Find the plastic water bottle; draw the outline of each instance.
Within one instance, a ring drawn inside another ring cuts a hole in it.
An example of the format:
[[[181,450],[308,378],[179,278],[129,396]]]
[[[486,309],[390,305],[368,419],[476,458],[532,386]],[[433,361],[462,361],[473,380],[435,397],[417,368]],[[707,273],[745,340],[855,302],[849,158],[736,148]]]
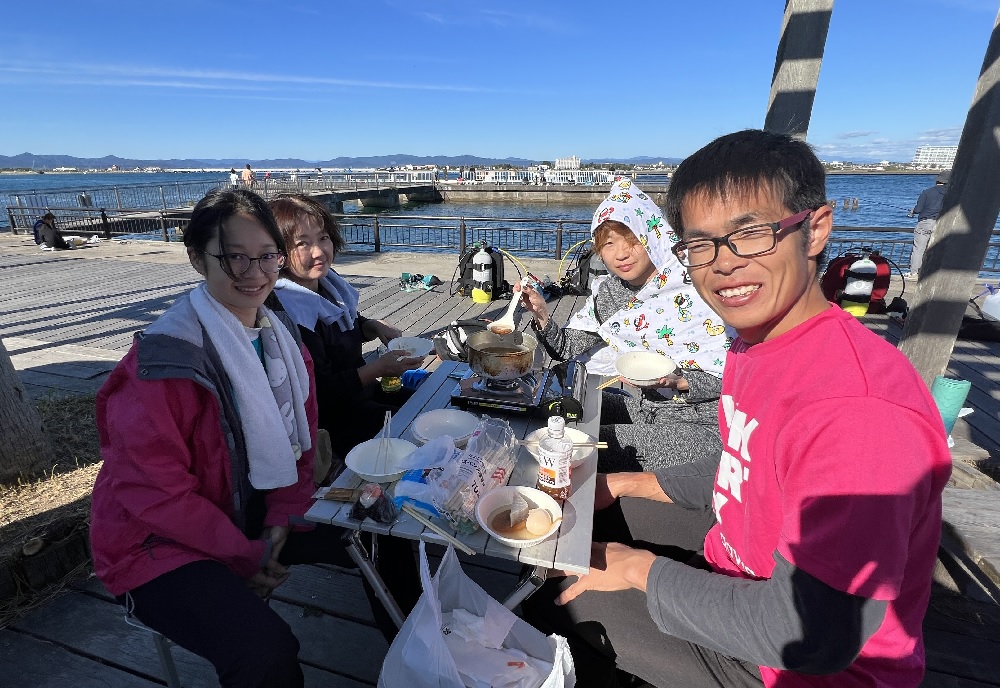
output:
[[[573,450],[573,442],[564,434],[565,420],[562,416],[552,416],[548,418],[547,435],[541,439],[538,448],[538,460],[539,464],[537,488],[554,498],[559,504],[564,502],[570,495],[570,467]]]

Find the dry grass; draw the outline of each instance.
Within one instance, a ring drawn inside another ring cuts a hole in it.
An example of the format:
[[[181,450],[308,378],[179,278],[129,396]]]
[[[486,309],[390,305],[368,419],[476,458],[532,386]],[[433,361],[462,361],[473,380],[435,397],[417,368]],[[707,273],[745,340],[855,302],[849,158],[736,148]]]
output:
[[[5,560],[31,537],[45,537],[47,530],[73,521],[86,522],[89,510],[91,492],[100,463],[99,442],[95,420],[94,395],[87,396],[49,397],[37,403],[54,451],[51,462],[41,474],[13,485],[0,486],[0,561]]]

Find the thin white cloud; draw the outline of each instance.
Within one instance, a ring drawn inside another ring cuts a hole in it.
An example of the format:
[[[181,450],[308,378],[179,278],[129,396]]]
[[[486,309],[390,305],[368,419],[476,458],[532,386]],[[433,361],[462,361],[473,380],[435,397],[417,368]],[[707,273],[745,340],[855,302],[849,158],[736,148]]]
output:
[[[462,26],[491,26],[497,28],[521,27],[555,33],[567,33],[569,29],[569,22],[532,12],[518,12],[484,8],[479,3],[466,0],[438,0],[435,5],[436,11],[416,7],[414,1],[403,2],[396,0],[388,0],[386,4],[399,11],[419,17],[439,25]]]
[[[64,76],[68,78],[84,74],[103,78],[110,87],[118,81],[121,85],[130,86],[135,79],[164,80],[164,85],[179,85],[178,79],[188,80],[192,84],[201,83],[203,88],[225,88],[236,83],[263,83],[280,84],[287,87],[291,85],[336,86],[342,87],[459,92],[498,92],[498,89],[447,84],[431,84],[322,77],[288,74],[276,74],[218,70],[201,70],[155,67],[139,67],[110,64],[26,64],[0,60],[0,73]]]
[[[838,134],[837,139],[850,139],[867,137],[873,135],[878,132],[872,131],[852,131]]]

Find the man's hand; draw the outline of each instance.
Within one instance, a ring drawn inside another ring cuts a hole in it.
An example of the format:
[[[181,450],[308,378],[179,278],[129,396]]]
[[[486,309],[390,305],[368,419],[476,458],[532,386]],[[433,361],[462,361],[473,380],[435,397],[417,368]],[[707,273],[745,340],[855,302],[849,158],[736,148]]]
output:
[[[587,590],[604,591],[616,591],[634,588],[646,592],[648,574],[657,557],[650,552],[631,548],[619,543],[593,543],[589,575],[579,576],[575,582],[559,595],[555,602],[560,605],[566,604]]]

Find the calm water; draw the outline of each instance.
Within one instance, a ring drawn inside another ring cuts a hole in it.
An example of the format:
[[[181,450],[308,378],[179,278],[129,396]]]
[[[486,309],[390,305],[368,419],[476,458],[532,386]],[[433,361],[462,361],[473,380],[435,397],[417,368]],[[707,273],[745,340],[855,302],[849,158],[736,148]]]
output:
[[[910,231],[917,222],[906,216],[923,188],[933,185],[935,175],[831,175],[827,182],[827,197],[837,201],[835,224],[842,226],[898,227]],[[178,183],[225,180],[227,175],[219,173],[121,173],[0,175],[0,202],[7,206],[10,194],[64,190],[92,190],[97,188],[143,184],[173,185]],[[589,219],[594,209],[592,205],[528,204],[503,203],[481,204],[462,203],[458,204],[417,204],[379,212],[383,214],[524,218]],[[843,209],[844,198],[858,198],[858,210]],[[664,182],[666,177],[654,175],[650,178],[642,178],[643,182]],[[362,212],[354,203],[346,203],[346,212]],[[6,213],[0,213],[0,226],[7,226]]]

